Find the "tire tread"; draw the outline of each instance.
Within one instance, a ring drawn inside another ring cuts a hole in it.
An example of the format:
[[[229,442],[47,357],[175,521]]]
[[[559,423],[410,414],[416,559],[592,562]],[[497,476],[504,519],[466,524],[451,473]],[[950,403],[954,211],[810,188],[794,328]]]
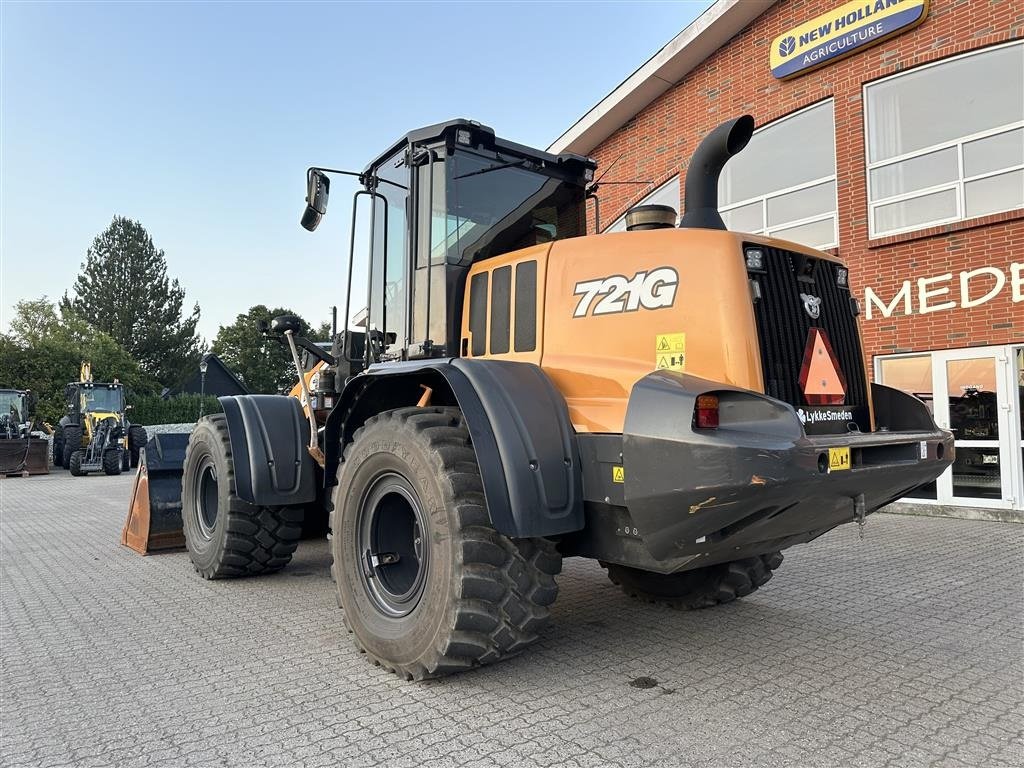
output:
[[[400,665],[378,656],[362,644],[352,629],[347,612],[343,619],[358,649],[376,664],[407,680],[439,677],[512,657],[537,641],[539,632],[549,619],[549,607],[558,595],[554,576],[561,571],[561,557],[552,541],[543,538],[513,539],[498,533],[490,524],[485,505],[482,481],[468,432],[459,409],[448,407],[412,407],[387,411],[371,418],[357,431],[345,452],[346,461],[362,435],[379,423],[393,421],[409,432],[409,439],[421,441],[432,458],[449,502],[453,536],[459,537],[459,583],[449,596],[450,628],[418,660]],[[334,532],[342,531],[340,503],[331,511],[331,527]],[[337,562],[332,563],[332,574],[337,585],[343,576]],[[338,468],[339,485],[345,464]]]
[[[713,565],[680,574],[658,574],[611,563],[600,563],[607,570],[609,579],[631,597],[641,601],[686,610],[697,610],[731,602],[752,593],[768,582],[783,560],[782,552],[772,552],[730,562]]]
[[[226,418],[223,414],[213,414],[204,418],[220,444],[227,460],[228,476],[222,480],[229,483],[229,509],[219,511],[227,517],[224,523],[227,529],[224,544],[211,566],[204,568],[192,561],[196,571],[205,579],[214,579],[250,576],[275,572],[289,563],[298,543],[301,530],[302,510],[290,507],[275,508],[254,506],[238,498],[235,492],[234,469]],[[194,443],[190,439],[183,464],[187,467]],[[188,526],[184,526],[186,545],[191,553]]]

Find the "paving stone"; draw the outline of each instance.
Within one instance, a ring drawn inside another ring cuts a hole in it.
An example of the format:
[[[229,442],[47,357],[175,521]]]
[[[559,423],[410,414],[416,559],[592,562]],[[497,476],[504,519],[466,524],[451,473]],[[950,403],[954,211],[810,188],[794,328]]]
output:
[[[566,560],[552,624],[536,647],[505,663],[440,681],[408,684],[371,665],[353,648],[334,600],[326,542],[303,541],[291,566],[276,575],[246,580],[207,582],[196,576],[184,552],[141,557],[117,544],[132,482],[128,476],[72,478],[60,470],[49,476],[0,480],[0,764],[7,766],[113,765],[134,767],[231,766],[605,766],[1011,766],[1024,764],[1024,593],[1024,525],[876,514],[869,520],[863,542],[850,525],[789,551],[774,579],[757,593],[730,605],[691,614],[628,600],[590,561]],[[640,676],[655,678],[658,686],[641,690],[628,684]]]

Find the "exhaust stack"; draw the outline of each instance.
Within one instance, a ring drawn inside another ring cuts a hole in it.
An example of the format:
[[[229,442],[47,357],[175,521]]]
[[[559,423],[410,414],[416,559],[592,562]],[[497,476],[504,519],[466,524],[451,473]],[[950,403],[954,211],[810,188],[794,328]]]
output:
[[[718,126],[705,137],[692,155],[685,181],[684,214],[679,226],[684,228],[727,229],[718,211],[718,183],[721,172],[726,162],[745,148],[752,135],[755,123],[751,115],[743,115]]]

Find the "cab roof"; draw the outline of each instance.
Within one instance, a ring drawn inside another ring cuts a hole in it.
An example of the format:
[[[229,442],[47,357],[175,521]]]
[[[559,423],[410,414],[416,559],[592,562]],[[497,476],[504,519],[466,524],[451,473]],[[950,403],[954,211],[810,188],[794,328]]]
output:
[[[597,167],[597,162],[588,157],[567,152],[556,155],[497,137],[493,129],[478,122],[462,118],[456,118],[408,132],[371,162],[363,172],[364,176],[368,176],[387,159],[404,147],[436,142],[453,138],[457,130],[462,129],[470,131],[472,146],[483,147],[497,151],[540,161],[547,165],[562,166],[573,175],[580,175],[582,184],[584,173],[588,168],[592,173]]]

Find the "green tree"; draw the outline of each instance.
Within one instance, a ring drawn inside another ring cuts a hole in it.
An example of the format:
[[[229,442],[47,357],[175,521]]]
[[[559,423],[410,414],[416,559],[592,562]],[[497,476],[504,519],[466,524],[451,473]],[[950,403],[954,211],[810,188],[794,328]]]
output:
[[[39,299],[18,301],[15,307],[15,313],[9,324],[11,337],[30,347],[57,333],[61,324],[61,320],[55,304],[45,295]]]
[[[238,376],[252,393],[275,393],[282,389],[290,389],[296,382],[296,376],[288,347],[275,339],[264,336],[259,329],[259,322],[280,315],[296,315],[294,311],[284,308],[270,308],[260,304],[252,307],[245,313],[238,315],[232,324],[220,327],[211,350]],[[300,318],[301,334],[306,335],[309,331],[309,325]]]
[[[328,342],[332,341],[331,334],[332,326],[331,321],[322,321],[316,329],[311,328],[309,338],[314,341],[321,342]]]
[[[152,238],[138,221],[115,215],[109,227],[95,238],[73,287],[73,299],[66,294],[60,303],[64,314],[74,313],[115,340],[139,362],[143,370],[168,387],[177,384],[185,371],[199,360],[202,344],[195,331],[200,311],[197,303],[189,316],[183,315],[184,291],[177,280],[168,278],[165,253],[154,245]]]
[[[38,300],[18,302],[10,322],[11,332],[0,335],[0,386],[31,389],[38,397],[37,416],[55,425],[65,411],[64,390],[67,383],[78,380],[81,362],[86,359],[91,362],[94,381],[111,381],[116,378],[126,385],[129,396],[153,394],[159,391],[158,383],[145,372],[126,350],[112,338],[74,314],[60,315],[52,302],[45,297]]]

